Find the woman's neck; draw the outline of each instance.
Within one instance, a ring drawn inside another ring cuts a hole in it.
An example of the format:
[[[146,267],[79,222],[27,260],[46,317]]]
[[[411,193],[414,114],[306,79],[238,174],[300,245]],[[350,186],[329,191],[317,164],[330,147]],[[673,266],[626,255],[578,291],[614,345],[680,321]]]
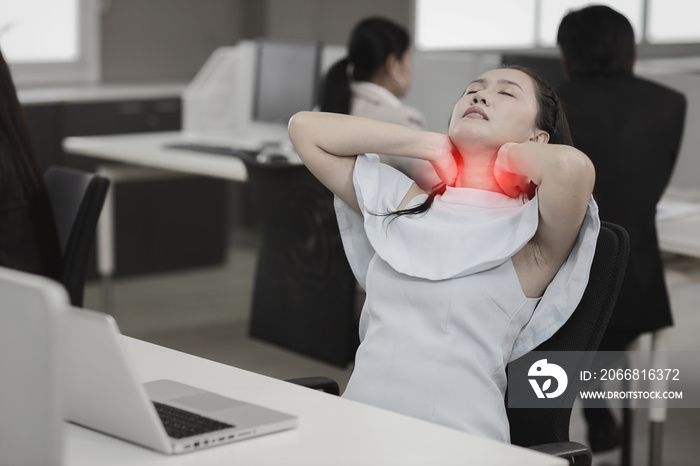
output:
[[[386,72],[379,70],[367,81],[382,87],[386,89],[399,99],[399,87],[397,82],[393,79]]]
[[[485,155],[463,157],[455,183],[455,187],[462,187],[504,193],[500,186],[496,181],[494,174],[494,166],[496,158],[496,153],[491,156]]]

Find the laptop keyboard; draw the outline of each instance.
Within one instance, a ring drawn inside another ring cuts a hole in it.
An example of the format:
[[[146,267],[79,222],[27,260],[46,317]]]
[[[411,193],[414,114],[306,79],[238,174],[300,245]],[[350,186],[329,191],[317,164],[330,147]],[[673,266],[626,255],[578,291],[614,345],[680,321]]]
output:
[[[220,430],[236,426],[198,415],[194,413],[183,410],[157,402],[153,402],[164,426],[169,436],[178,439]]]

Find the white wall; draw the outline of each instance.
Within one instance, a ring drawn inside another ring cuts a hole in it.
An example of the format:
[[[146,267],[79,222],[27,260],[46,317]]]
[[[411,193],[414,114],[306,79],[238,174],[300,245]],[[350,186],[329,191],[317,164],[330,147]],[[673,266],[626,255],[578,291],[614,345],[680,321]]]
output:
[[[355,0],[351,1],[331,0],[114,0],[104,3],[105,7],[101,20],[101,41],[102,80],[106,82],[129,81],[168,81],[189,82],[217,47],[234,45],[243,39],[252,39],[263,36],[280,39],[315,40],[328,44],[345,45],[353,25],[364,16],[379,15],[389,18],[410,29],[413,0]]]
[[[211,53],[220,46],[233,46],[241,39],[249,35],[259,20],[260,13],[253,8],[258,3],[248,0],[114,0],[106,3],[101,19],[101,43],[102,81],[107,82],[144,81],[187,82],[192,79]]]
[[[284,39],[311,40],[317,40],[328,44],[341,45],[346,45],[351,31],[355,24],[360,20],[368,16],[382,16],[397,22],[410,30],[412,21],[413,0],[354,0],[350,1],[340,0],[249,0],[264,2],[265,8],[265,33],[268,37]]]

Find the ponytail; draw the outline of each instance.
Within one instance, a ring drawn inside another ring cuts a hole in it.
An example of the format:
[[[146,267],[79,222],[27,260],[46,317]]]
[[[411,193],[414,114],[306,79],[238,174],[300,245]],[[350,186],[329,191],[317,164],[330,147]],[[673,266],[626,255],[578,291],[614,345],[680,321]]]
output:
[[[349,56],[337,62],[327,72],[318,97],[318,107],[321,111],[345,114],[350,114],[352,93],[350,87],[350,81],[369,81],[386,62],[388,57],[393,54],[399,59],[403,58],[410,45],[410,38],[406,29],[394,22],[380,17],[370,17],[361,21],[354,27],[347,48]]]
[[[322,85],[318,104],[320,111],[345,114],[350,114],[351,98],[350,79],[348,75],[348,70],[349,62],[347,57],[335,63],[329,70],[326,75]]]
[[[426,212],[431,206],[436,196],[444,194],[446,190],[447,186],[443,181],[432,188],[428,195],[427,199],[421,204],[414,207],[387,213],[382,215],[386,217],[393,217],[390,222],[401,216],[420,214]]]

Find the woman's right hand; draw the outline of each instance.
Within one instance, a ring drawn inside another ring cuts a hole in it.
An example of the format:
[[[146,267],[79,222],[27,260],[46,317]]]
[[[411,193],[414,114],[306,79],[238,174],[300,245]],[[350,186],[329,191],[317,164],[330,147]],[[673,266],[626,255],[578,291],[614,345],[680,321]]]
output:
[[[449,186],[453,186],[458,176],[459,168],[457,161],[459,158],[458,150],[447,135],[443,135],[445,138],[440,138],[439,145],[435,151],[428,160],[435,170],[439,178]]]

